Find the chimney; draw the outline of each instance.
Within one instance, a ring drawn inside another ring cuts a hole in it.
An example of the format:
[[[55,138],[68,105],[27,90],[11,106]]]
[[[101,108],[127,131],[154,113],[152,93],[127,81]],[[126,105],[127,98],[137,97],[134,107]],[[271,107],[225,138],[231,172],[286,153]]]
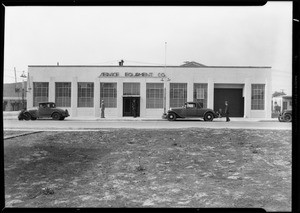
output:
[[[122,59],[119,63],[119,66],[123,66],[124,61]]]

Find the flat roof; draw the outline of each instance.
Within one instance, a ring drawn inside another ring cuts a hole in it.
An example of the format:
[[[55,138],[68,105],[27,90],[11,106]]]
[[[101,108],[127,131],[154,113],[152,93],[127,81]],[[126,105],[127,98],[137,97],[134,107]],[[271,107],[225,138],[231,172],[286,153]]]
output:
[[[170,68],[182,68],[186,69],[191,68],[199,68],[197,69],[206,68],[271,68],[271,66],[206,66],[196,67],[178,66],[143,66],[137,65],[139,66],[131,65],[126,66],[110,65],[28,65],[28,67],[121,67],[119,68],[126,67],[140,67],[165,68],[165,67]]]

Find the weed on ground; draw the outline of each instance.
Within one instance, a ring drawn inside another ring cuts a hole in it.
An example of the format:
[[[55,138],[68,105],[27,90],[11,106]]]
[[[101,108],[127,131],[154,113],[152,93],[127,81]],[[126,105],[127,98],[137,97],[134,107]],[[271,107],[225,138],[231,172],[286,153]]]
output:
[[[5,180],[5,199],[7,207],[202,207],[206,208],[217,207],[254,207],[263,208],[268,211],[291,211],[291,131],[287,130],[196,129],[178,130],[152,130],[118,129],[118,130],[83,132],[45,132],[4,140]]]

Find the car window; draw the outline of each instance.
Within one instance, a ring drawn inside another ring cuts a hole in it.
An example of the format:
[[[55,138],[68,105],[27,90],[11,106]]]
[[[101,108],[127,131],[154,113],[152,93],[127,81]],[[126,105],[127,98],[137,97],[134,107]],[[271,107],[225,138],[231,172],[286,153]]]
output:
[[[195,108],[195,104],[193,103],[187,103],[186,107],[187,105],[187,108]]]

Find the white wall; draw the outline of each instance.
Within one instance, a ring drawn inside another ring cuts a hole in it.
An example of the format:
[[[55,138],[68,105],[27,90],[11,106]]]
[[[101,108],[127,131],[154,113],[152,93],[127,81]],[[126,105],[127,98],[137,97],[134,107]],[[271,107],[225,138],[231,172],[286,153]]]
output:
[[[117,82],[117,108],[105,108],[106,117],[122,117],[123,110],[122,101],[122,97],[123,93],[122,88],[124,82],[139,82],[141,94],[140,113],[141,117],[161,117],[164,109],[146,109],[146,83],[163,83],[157,73],[165,73],[167,77],[171,79],[171,81],[166,82],[167,99],[166,108],[169,109],[169,97],[170,83],[187,83],[188,92],[187,96],[189,101],[193,101],[193,83],[208,83],[208,98],[207,102],[209,108],[213,108],[214,104],[213,102],[214,84],[240,84],[244,88],[243,93],[245,98],[244,117],[271,117],[271,69],[267,67],[201,67],[197,68],[181,67],[146,67],[138,66],[134,67],[126,66],[121,67],[117,66],[29,66],[28,71],[30,75],[30,83],[29,87],[33,88],[32,82],[49,82],[49,101],[55,101],[55,82],[72,82],[71,107],[69,111],[72,116],[83,116],[96,117],[100,116],[100,86],[100,82]],[[94,82],[94,107],[90,108],[77,108],[77,82]],[[251,84],[266,84],[265,99],[265,110],[251,110]],[[133,73],[153,73],[151,77],[124,77],[126,72]],[[106,72],[110,73],[115,72],[119,72],[119,77],[99,77],[102,72]],[[29,109],[33,104],[33,90],[28,92],[27,103]]]

